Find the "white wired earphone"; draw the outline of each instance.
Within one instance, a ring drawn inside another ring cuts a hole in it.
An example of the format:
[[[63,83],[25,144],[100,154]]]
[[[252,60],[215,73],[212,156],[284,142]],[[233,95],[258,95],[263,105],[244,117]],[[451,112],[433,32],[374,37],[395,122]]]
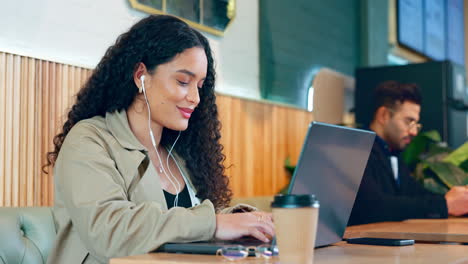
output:
[[[140,76],[141,86],[139,89],[139,93],[143,93],[147,107],[148,113],[148,125],[149,133],[151,140],[153,146],[155,150],[163,172],[166,176],[176,191],[176,196],[174,200],[174,207],[177,207],[179,194],[181,190],[181,184],[173,174],[170,168],[169,163],[169,157],[172,157],[182,176],[182,171],[176,159],[173,157],[172,152],[181,134],[180,130],[177,137],[169,151],[166,161],[166,165],[169,171],[170,177],[167,173],[164,167],[159,153],[157,149],[156,144],[151,126],[151,112],[149,104],[146,93],[146,90],[144,85],[145,75]],[[174,182],[174,180],[177,184],[177,188]]]

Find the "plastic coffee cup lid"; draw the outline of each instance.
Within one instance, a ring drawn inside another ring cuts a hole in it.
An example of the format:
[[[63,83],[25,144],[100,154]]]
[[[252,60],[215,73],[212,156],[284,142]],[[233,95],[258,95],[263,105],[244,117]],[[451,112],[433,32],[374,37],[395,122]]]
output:
[[[315,195],[303,194],[301,195],[276,195],[271,205],[272,208],[293,208],[308,207],[319,208],[319,202],[316,198]]]

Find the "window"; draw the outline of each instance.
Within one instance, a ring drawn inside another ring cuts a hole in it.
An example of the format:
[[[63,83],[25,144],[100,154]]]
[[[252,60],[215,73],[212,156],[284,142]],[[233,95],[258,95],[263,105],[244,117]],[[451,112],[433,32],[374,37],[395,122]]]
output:
[[[189,25],[201,30],[221,37],[229,24],[235,18],[235,0],[128,0],[133,8],[150,14],[167,14],[176,16],[182,19],[189,24]]]

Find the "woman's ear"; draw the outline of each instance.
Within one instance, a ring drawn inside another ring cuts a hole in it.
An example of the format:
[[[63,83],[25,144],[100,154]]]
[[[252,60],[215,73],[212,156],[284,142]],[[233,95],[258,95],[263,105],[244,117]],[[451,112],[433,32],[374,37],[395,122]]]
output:
[[[139,88],[139,91],[141,94],[143,86],[142,81],[142,76],[144,76],[148,75],[147,69],[144,63],[140,62],[139,62],[133,75],[135,85]]]

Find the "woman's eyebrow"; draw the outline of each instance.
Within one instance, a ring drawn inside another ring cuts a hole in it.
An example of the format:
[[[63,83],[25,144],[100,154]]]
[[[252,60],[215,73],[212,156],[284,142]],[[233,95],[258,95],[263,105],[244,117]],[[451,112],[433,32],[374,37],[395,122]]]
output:
[[[180,69],[182,70],[175,71],[177,72],[186,74],[192,77],[196,77],[196,74],[190,71],[185,69]],[[200,79],[203,80],[205,80],[205,78]]]
[[[196,74],[190,71],[185,69],[182,69],[177,71],[177,72],[183,73],[191,76],[194,77],[196,76]]]

